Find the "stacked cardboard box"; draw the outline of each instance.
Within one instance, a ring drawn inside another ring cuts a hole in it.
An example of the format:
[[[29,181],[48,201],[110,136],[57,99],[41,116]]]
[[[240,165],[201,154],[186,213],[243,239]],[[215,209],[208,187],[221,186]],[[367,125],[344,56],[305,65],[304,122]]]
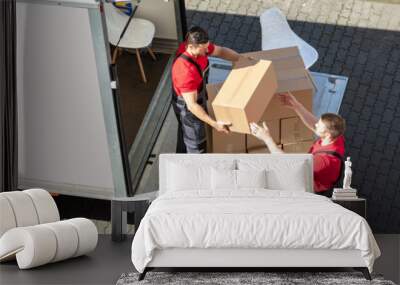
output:
[[[250,153],[258,153],[263,152],[265,153],[267,149],[267,153],[269,152],[265,145],[265,143],[261,141],[257,138],[252,135],[246,135],[246,144],[247,152]],[[279,120],[275,120],[269,121],[265,118],[265,112],[259,123],[260,124],[265,121],[269,129],[271,135],[274,140],[277,144],[280,144],[281,130],[280,122]]]
[[[291,153],[307,153],[313,143],[313,132],[305,126],[299,117],[292,117],[290,118],[284,118],[280,120],[281,124],[281,138],[282,148],[284,152]]]
[[[231,121],[236,117],[240,118],[236,126],[242,121],[241,128],[230,128],[233,132],[228,136],[209,129],[209,152],[233,152],[266,153],[267,149],[262,141],[249,134],[248,123],[254,121],[260,123],[265,121],[275,142],[286,152],[293,153],[308,152],[313,140],[313,133],[306,128],[293,110],[282,106],[278,94],[290,91],[308,110],[312,111],[313,103],[314,86],[308,72],[305,68],[297,47],[247,53],[243,55],[249,56],[255,60],[245,58],[236,63],[233,72],[244,74],[248,68],[256,65],[261,60],[268,60],[272,62],[277,82],[276,90],[273,84],[272,73],[265,72],[266,77],[257,79],[262,81],[258,90],[256,104],[258,108],[246,108],[240,101],[235,108],[241,105],[251,115],[255,109],[257,114],[251,118],[243,119],[235,115],[230,120],[226,117],[220,115],[221,111],[220,106],[227,106],[230,99],[229,93],[243,85],[244,81],[236,79],[234,84],[236,88],[229,87],[232,83],[227,79],[224,84],[209,84],[207,88],[209,95],[209,112],[219,120],[226,120]],[[250,90],[247,84],[238,94],[246,90]],[[249,76],[246,80],[254,82]],[[260,117],[261,108],[265,109]],[[225,113],[232,113],[225,110]]]

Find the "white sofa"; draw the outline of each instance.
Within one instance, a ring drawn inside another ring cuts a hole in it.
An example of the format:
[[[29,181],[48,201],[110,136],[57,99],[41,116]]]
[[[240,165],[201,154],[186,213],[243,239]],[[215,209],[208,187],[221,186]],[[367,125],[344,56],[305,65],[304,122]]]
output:
[[[24,191],[0,192],[0,262],[16,259],[20,269],[27,269],[54,262],[86,254],[95,249],[98,239],[97,227],[90,220],[83,218],[77,218],[60,221],[60,216],[55,202],[49,193],[42,189],[30,189]]]
[[[138,279],[144,278],[146,271],[158,267],[235,267],[239,268],[254,267],[346,267],[361,268],[366,278],[370,278],[374,259],[381,255],[367,222],[360,216],[334,203],[328,198],[313,194],[313,177],[312,156],[308,154],[200,154],[161,154],[159,161],[159,197],[152,202],[135,235],[132,245],[132,261],[137,270],[142,273]]]

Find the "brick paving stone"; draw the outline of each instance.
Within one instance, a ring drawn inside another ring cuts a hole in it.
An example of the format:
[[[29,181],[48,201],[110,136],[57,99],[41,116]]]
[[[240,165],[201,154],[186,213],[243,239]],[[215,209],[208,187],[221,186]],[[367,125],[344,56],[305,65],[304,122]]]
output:
[[[349,76],[349,81],[340,112],[347,122],[346,139],[347,154],[353,156],[355,165],[354,184],[359,186],[360,195],[368,199],[368,219],[374,231],[385,233],[400,233],[400,180],[391,177],[400,174],[400,148],[400,5],[358,0],[284,0],[280,1],[274,0],[210,0],[206,1],[194,0],[186,0],[188,26],[199,25],[209,29],[210,38],[218,44],[242,51],[257,50],[261,48],[261,30],[258,17],[264,10],[273,6],[279,6],[288,19],[290,25],[297,34],[315,47],[321,56],[311,70]],[[388,175],[377,175],[381,170],[387,170]],[[390,206],[387,201],[392,201]]]
[[[364,105],[364,106],[361,113],[360,118],[360,119],[365,120],[368,122],[367,126],[368,128],[369,123],[370,113],[372,112],[372,108],[367,106],[368,105]],[[367,130],[366,128],[365,133]]]
[[[397,117],[396,119],[395,117],[392,123],[392,128],[395,132],[396,131],[400,132],[400,118]]]
[[[388,138],[388,145],[393,146],[397,146],[400,142],[400,132],[390,132]]]
[[[395,94],[391,94],[391,95],[388,99],[386,107],[387,109],[391,109],[395,110],[397,108],[395,107],[399,105],[399,97]]]

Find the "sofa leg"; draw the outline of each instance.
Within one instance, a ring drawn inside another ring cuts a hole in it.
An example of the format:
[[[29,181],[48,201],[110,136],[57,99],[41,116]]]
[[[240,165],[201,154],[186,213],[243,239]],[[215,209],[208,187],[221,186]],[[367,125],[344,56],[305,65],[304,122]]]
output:
[[[146,274],[148,270],[146,267],[143,272],[139,274],[138,281],[142,281],[145,277]]]
[[[356,269],[354,270],[360,271],[362,272],[366,280],[372,280],[371,276],[367,267],[358,267],[353,269]]]

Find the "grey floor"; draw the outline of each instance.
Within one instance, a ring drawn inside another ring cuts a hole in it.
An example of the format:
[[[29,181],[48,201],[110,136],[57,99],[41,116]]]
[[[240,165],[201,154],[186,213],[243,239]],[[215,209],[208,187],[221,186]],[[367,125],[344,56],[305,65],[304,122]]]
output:
[[[122,273],[127,272],[132,272],[134,269],[130,259],[130,249],[132,237],[121,243],[115,243],[111,241],[110,235],[100,235],[98,245],[95,251],[87,256],[84,256],[28,270],[19,270],[15,262],[9,262],[0,265],[0,285],[19,284],[115,284]]]
[[[19,270],[15,262],[11,262],[0,265],[0,285],[17,284],[115,284],[121,274],[127,272],[133,272],[134,269],[130,259],[130,249],[132,237],[129,237],[126,241],[119,243],[112,242],[109,235],[100,235],[98,245],[96,250],[87,256],[77,258],[28,270]],[[385,278],[399,284],[400,278],[400,235],[376,235],[376,239],[382,252],[382,256],[376,261],[374,271],[376,273],[383,274]]]

